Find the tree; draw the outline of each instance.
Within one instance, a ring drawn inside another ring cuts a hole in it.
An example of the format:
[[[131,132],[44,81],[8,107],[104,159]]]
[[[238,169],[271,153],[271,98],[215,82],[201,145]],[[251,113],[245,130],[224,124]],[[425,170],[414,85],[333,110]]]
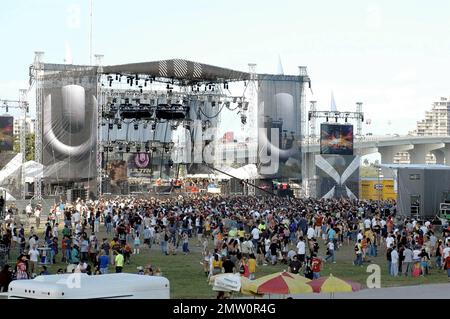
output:
[[[26,139],[26,161],[34,160],[35,158],[35,134],[27,134]],[[14,153],[20,153],[20,137],[17,137],[14,142],[13,149]]]

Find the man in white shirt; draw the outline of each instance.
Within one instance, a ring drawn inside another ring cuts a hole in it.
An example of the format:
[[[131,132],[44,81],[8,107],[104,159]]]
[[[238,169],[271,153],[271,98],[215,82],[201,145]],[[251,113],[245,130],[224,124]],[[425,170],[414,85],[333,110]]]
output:
[[[253,245],[255,248],[256,251],[257,249],[257,247],[260,236],[258,228],[255,226],[254,226],[251,232],[252,237],[252,241]]]
[[[314,230],[311,225],[310,225],[307,231],[307,238],[308,240],[312,240],[314,237]]]
[[[364,225],[365,229],[369,229],[371,228],[371,224],[372,224],[370,219],[368,218],[367,217],[364,221]]]
[[[38,206],[35,208],[35,212],[34,212],[36,224],[36,229],[39,229],[40,223],[40,219],[41,211],[39,206]]]
[[[26,213],[29,219],[31,217],[32,213],[32,208],[31,204],[28,204],[26,207]]]
[[[391,253],[391,272],[392,276],[397,277],[398,275],[398,267],[399,255],[395,246]]]
[[[386,239],[386,248],[392,247],[390,246],[393,245],[393,244],[395,240],[391,235],[392,234],[388,234],[387,238]]]
[[[34,245],[31,249],[30,247],[29,253],[31,265],[31,273],[34,273],[35,268],[38,263],[39,253],[39,252]]]
[[[299,261],[303,263],[305,259],[306,251],[306,245],[304,241],[303,236],[301,236],[298,243],[297,244],[296,249],[297,247],[297,252],[299,256]]]

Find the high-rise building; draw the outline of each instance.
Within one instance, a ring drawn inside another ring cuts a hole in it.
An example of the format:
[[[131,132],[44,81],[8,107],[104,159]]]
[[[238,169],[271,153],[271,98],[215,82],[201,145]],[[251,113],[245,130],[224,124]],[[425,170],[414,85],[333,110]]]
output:
[[[425,118],[422,120],[417,122],[417,128],[409,133],[410,135],[423,136],[446,136],[450,135],[450,98],[441,97],[439,101],[433,102],[431,110],[425,112]],[[394,158],[394,163],[405,164],[409,163],[409,152],[400,152]],[[435,156],[431,153],[426,156],[426,164],[435,164]]]
[[[450,135],[450,98],[441,97],[439,101],[432,103],[432,108],[430,111],[426,111],[425,115],[425,119],[417,122],[417,129],[410,133],[413,135],[425,136],[423,135],[432,136],[446,136]]]
[[[13,124],[13,131],[14,137],[19,137],[20,133],[24,126],[23,123],[24,123],[23,118],[15,118]],[[35,131],[35,119],[27,118],[26,117],[25,124],[25,133],[28,134],[33,134]]]

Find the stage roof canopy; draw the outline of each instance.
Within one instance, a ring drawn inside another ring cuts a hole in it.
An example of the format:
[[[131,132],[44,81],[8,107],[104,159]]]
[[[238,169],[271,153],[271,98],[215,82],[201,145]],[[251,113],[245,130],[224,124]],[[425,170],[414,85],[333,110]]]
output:
[[[215,82],[222,81],[242,81],[250,79],[250,74],[248,73],[201,63],[180,59],[172,59],[168,60],[164,60],[151,62],[134,63],[120,65],[104,66],[103,69],[103,73],[128,74],[145,74],[156,77],[162,77],[195,81],[211,81]]]

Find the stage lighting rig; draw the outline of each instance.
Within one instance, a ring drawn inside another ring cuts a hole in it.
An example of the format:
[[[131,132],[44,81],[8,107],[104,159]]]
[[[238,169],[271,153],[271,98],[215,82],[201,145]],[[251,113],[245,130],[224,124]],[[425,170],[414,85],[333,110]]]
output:
[[[134,130],[138,130],[139,128],[139,124],[138,123],[134,123],[133,128],[134,126]]]
[[[156,119],[177,120],[184,119],[188,113],[189,112],[189,108],[188,106],[184,106],[181,104],[159,104],[156,110]]]
[[[130,147],[128,144],[126,147],[126,153],[130,153]]]

